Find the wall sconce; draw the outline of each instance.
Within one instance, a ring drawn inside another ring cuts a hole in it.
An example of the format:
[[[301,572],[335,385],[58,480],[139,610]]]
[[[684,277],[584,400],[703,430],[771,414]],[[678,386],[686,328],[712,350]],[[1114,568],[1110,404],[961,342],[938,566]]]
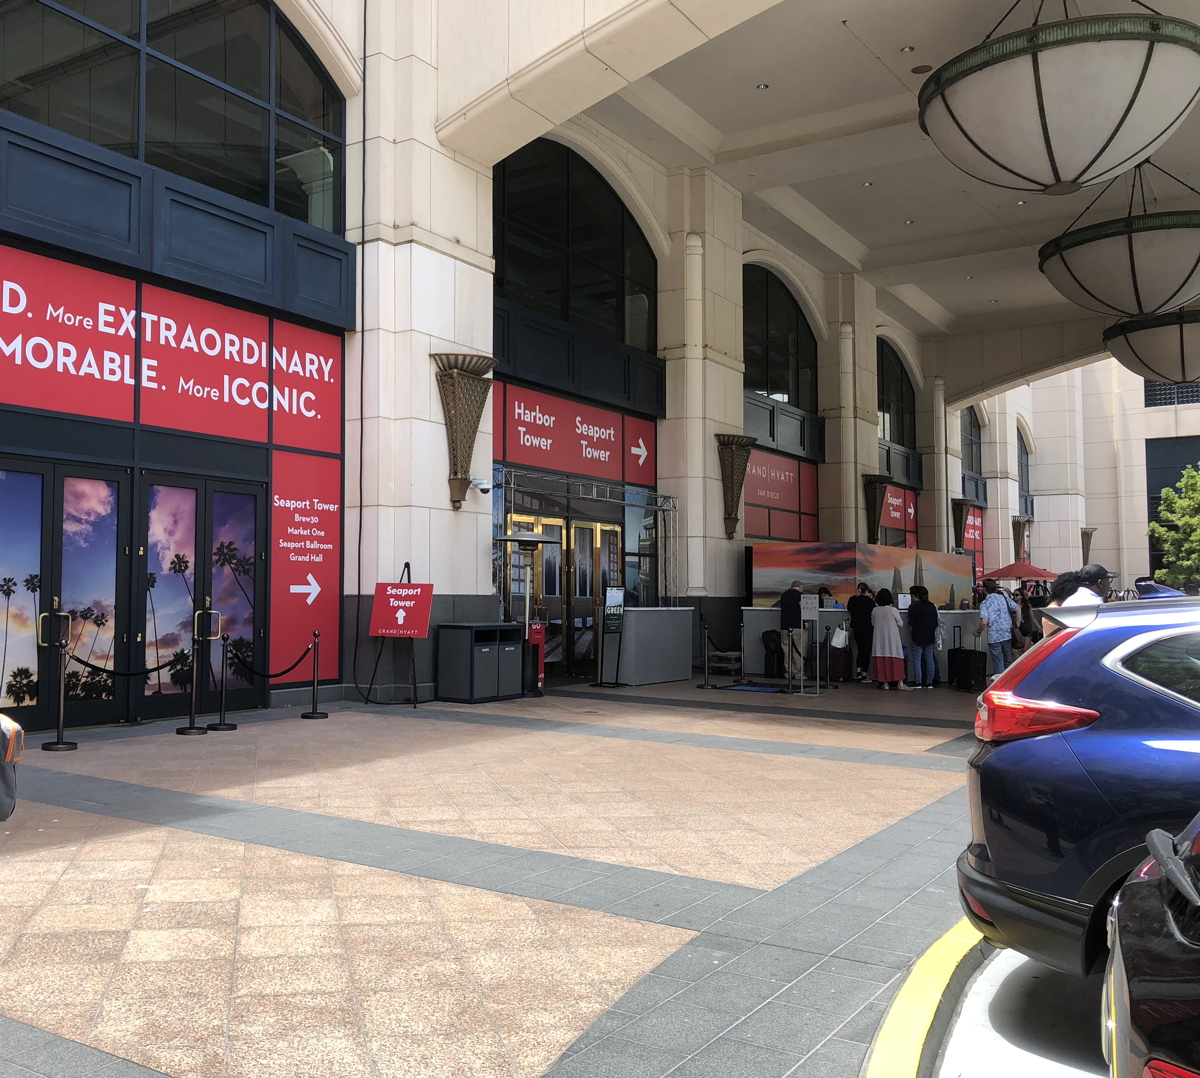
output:
[[[741,498],[752,447],[757,444],[758,438],[750,436],[718,433],[714,436],[717,440],[724,499],[724,522],[727,539],[734,539],[740,518]]]
[[[436,378],[444,412],[450,467],[448,479],[453,510],[459,510],[471,485],[471,462],[481,418],[493,380],[485,377],[498,365],[498,361],[488,356],[469,354],[430,354],[437,367]]]

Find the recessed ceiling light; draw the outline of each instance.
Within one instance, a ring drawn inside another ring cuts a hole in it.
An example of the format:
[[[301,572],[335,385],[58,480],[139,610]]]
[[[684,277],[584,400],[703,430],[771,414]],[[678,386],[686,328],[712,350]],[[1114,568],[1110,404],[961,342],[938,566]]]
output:
[[[925,74],[931,71],[932,69],[931,65],[923,64],[924,65],[919,65],[911,69],[913,74]]]
[[[904,222],[906,225],[910,225],[915,224],[913,220],[909,219]]]
[[[991,304],[995,304],[999,303],[997,299],[993,299],[989,301]]]
[[[1025,200],[1019,200],[1016,204],[1019,206],[1023,206],[1027,204]]]
[[[874,185],[872,181],[864,181],[862,185],[862,186],[866,187],[870,187]]]
[[[769,89],[769,84],[765,83],[760,83],[756,85],[756,89],[761,90],[765,90]]]
[[[973,275],[966,275],[965,280],[969,280],[973,279]]]
[[[910,53],[914,51],[914,47],[910,45],[905,45],[900,51],[903,53]]]

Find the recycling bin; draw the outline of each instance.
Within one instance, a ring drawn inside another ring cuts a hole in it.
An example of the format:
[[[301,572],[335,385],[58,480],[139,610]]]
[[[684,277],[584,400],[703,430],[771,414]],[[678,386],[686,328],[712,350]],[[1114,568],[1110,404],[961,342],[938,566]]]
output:
[[[479,703],[520,697],[522,693],[522,628],[519,623],[449,624],[438,625],[437,652],[437,699],[450,702]]]

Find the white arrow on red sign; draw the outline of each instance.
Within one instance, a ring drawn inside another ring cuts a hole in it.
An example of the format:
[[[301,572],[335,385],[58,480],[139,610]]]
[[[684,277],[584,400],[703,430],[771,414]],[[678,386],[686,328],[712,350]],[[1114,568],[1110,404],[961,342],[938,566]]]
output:
[[[637,445],[630,447],[630,453],[639,458],[639,467],[645,464],[649,452],[644,443],[644,439],[639,437]]]
[[[290,589],[290,593],[309,594],[305,604],[311,605],[322,590],[319,584],[310,572],[307,576],[308,584],[291,585]]]

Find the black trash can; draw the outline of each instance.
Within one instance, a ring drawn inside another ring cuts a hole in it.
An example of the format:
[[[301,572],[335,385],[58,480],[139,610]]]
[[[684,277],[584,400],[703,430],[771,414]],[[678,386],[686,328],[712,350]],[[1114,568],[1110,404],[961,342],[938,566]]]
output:
[[[522,697],[522,625],[517,623],[461,624],[450,623],[438,625],[437,684],[437,699],[442,701],[476,703]]]

